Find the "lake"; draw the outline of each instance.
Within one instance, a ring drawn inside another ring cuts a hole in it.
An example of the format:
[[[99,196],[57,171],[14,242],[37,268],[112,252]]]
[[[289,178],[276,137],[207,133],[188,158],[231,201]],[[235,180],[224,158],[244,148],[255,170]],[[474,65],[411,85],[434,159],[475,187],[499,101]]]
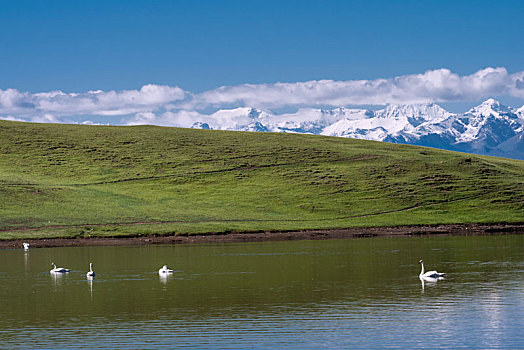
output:
[[[390,238],[185,245],[48,248],[21,250],[0,250],[0,348],[89,348],[152,349],[165,348],[234,349],[257,348],[305,349],[390,348],[468,348],[497,349],[524,348],[524,235],[501,236]],[[421,285],[419,259],[424,259],[426,268],[448,273],[445,280]],[[51,262],[73,270],[64,276],[51,276]],[[176,271],[170,278],[161,278],[157,272],[165,263]],[[97,276],[91,282],[85,277],[91,261]]]

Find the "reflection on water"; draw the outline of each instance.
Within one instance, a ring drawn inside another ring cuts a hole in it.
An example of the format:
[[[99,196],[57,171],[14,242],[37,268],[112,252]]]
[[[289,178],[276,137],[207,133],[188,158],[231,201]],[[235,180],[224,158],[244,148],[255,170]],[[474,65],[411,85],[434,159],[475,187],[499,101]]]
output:
[[[160,282],[166,284],[172,277],[172,275],[170,274],[159,274],[159,278]]]
[[[30,251],[26,250],[24,252],[24,270],[27,271],[28,271],[30,267],[29,264],[29,252]]]
[[[50,278],[55,291],[59,289],[58,288],[62,286],[67,275],[66,274],[58,273],[49,273]]]
[[[496,237],[452,237],[284,242],[183,246],[106,247],[62,248],[0,251],[0,348],[330,348],[524,348],[524,308],[524,236],[500,236]],[[446,280],[419,279],[421,257],[430,265],[447,272]],[[49,274],[49,261],[59,261],[73,270],[67,274]],[[160,275],[157,269],[166,263],[178,267],[173,274]],[[87,278],[85,268],[92,261],[98,273],[95,278]]]
[[[425,284],[428,283],[429,285],[434,284],[436,284],[439,280],[443,280],[445,278],[443,277],[439,277],[425,276],[419,275],[420,283],[421,281],[422,290],[423,292],[425,288]]]
[[[89,289],[91,299],[92,299],[93,293],[93,285],[94,277],[92,276],[86,276],[86,278]]]

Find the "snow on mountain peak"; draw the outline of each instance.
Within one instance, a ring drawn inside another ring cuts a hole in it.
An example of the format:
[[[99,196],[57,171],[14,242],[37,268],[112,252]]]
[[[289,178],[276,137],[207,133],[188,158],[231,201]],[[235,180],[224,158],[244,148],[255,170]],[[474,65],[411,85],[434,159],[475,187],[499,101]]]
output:
[[[202,128],[220,130],[238,130],[249,129],[250,125],[261,121],[268,117],[268,113],[259,109],[247,107],[240,107],[234,109],[220,110],[210,115],[206,116],[204,120],[200,120],[195,122],[192,127],[195,128]]]
[[[522,119],[524,119],[524,104],[523,106],[516,110],[516,114]]]
[[[512,114],[514,113],[512,109],[502,104],[498,101],[492,98],[489,98],[483,102],[479,105],[469,110],[466,114],[477,116],[488,117],[492,115],[496,117],[500,117],[502,115]]]
[[[464,114],[464,118],[465,129],[456,140],[457,143],[470,143],[474,149],[492,148],[519,133],[523,130],[524,122],[519,117],[513,109],[502,104],[498,101],[491,98],[474,107]]]
[[[451,114],[441,107],[433,103],[427,103],[423,104],[401,105],[389,105],[383,110],[377,112],[386,118],[398,118],[400,117],[413,118],[421,120],[432,120],[446,118]]]
[[[489,98],[480,104],[482,105],[480,106],[485,105],[496,106],[500,106],[500,102],[499,101],[492,98]]]
[[[195,128],[222,130],[236,130],[266,132],[305,133],[354,138],[420,145],[475,153],[511,156],[511,152],[524,159],[523,142],[518,140],[524,140],[524,105],[517,110],[503,105],[495,99],[488,99],[477,106],[462,114],[452,113],[433,103],[406,105],[390,105],[380,110],[355,109],[344,107],[330,109],[310,108],[302,108],[294,112],[278,114],[254,108],[244,107],[227,110],[220,110],[209,115],[200,115],[193,126]]]

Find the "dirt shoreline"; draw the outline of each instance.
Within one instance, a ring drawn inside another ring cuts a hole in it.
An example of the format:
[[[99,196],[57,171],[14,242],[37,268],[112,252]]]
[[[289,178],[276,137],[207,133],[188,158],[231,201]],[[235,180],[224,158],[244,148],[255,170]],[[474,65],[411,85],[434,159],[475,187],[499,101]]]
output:
[[[252,242],[266,241],[309,240],[355,238],[382,237],[406,237],[440,235],[463,236],[516,234],[524,234],[524,223],[508,224],[466,224],[444,225],[384,227],[354,228],[318,230],[288,231],[256,232],[189,235],[161,236],[115,237],[58,238],[15,240],[0,240],[0,249],[22,249],[22,242],[30,242],[31,248],[50,247],[91,246],[138,245],[155,244],[194,244],[217,243]]]

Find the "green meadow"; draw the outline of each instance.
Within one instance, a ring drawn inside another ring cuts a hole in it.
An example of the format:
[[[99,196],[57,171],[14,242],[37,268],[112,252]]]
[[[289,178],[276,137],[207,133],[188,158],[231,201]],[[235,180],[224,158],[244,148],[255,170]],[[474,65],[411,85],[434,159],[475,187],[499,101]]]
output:
[[[309,135],[200,130],[146,126],[131,127],[41,124],[0,121],[0,239],[62,237],[116,236],[135,236],[155,234],[187,234],[379,226],[520,222],[524,222],[524,161],[473,155],[405,145]]]

